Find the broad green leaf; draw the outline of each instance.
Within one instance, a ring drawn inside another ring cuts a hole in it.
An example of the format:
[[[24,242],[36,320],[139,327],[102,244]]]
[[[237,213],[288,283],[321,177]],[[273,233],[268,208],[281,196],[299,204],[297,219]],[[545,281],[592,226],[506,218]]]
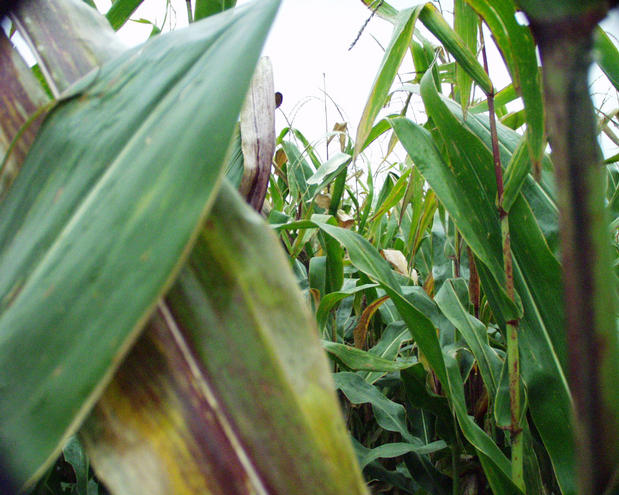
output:
[[[619,51],[606,32],[599,27],[597,27],[595,31],[594,42],[594,56],[599,66],[606,75],[617,91],[619,91]]]
[[[445,282],[435,297],[436,302],[444,315],[450,320],[463,336],[475,358],[484,382],[490,396],[495,396],[501,373],[502,361],[494,349],[489,345],[486,327],[467,311],[458,295],[457,290],[466,294],[468,293],[464,279],[452,279]]]
[[[542,162],[542,177],[540,182],[536,181],[531,175],[527,175],[521,190],[534,213],[537,221],[544,234],[546,241],[553,252],[558,250],[558,210],[555,198],[556,196],[554,174],[554,169],[549,157],[545,156]],[[442,99],[459,122],[482,140],[489,149],[491,148],[491,136],[488,116],[468,114],[465,120],[461,110],[453,101]],[[501,160],[504,165],[512,163],[513,155],[522,143],[522,136],[516,132],[498,123],[497,128]]]
[[[320,168],[307,180],[307,184],[314,187],[317,192],[321,190],[325,187],[347,166],[351,159],[350,155],[343,153],[337,153],[320,166]]]
[[[489,265],[492,275],[500,279],[499,288],[504,280],[501,253],[501,245],[498,218],[494,213],[494,200],[483,192],[485,188],[492,189],[492,183],[487,183],[483,186],[476,174],[460,174],[456,176],[453,172],[452,165],[445,162],[428,131],[406,119],[401,118],[392,120],[393,127],[401,142],[421,172],[458,225],[459,229],[467,243],[474,251],[476,255],[484,264]],[[504,292],[500,301],[504,310],[516,318],[520,312]],[[490,164],[476,161],[478,173],[482,165],[486,168]],[[461,127],[458,132],[464,132]],[[492,172],[486,169],[486,173]]]
[[[411,41],[415,23],[424,5],[420,5],[413,8],[404,10],[399,13],[392,38],[387,48],[361,117],[356,135],[354,157],[356,157],[364,147],[372,129],[376,118],[386,99],[405,54]]]
[[[518,197],[531,169],[531,163],[527,151],[526,139],[524,137],[520,144],[513,154],[505,170],[504,183],[503,209],[509,213],[511,207]]]
[[[382,358],[375,354],[342,344],[328,341],[322,341],[323,347],[332,357],[352,371],[361,371],[390,372],[402,370],[414,365],[417,361],[409,360],[399,360],[395,361]]]
[[[32,482],[59,451],[63,440],[76,430],[137,335],[154,302],[164,291],[183,261],[218,184],[226,150],[259,50],[279,3],[271,0],[236,11],[233,15],[199,23],[186,30],[158,37],[110,62],[80,82],[46,120],[9,195],[0,206],[0,378],[3,390],[0,412],[1,436],[12,445],[12,466],[20,483]],[[114,115],[114,126],[101,114]]]
[[[236,0],[196,0],[195,4],[194,19],[196,21],[210,16],[224,11],[235,6],[236,4]]]
[[[330,373],[311,318],[277,239],[266,224],[240,198],[229,184],[224,183],[187,263],[140,341],[96,408],[85,428],[98,465],[107,464],[106,474],[122,492],[131,481],[134,493],[215,494],[244,494],[367,493],[340,415]],[[137,448],[156,466],[151,473],[148,463],[142,463],[141,472],[122,460],[133,457]],[[149,428],[154,421],[169,428]]]
[[[489,93],[493,92],[493,86],[491,80],[477,60],[475,53],[470,50],[470,48],[448,24],[433,4],[427,3],[419,14],[419,18],[432,34],[438,38],[445,47],[453,56],[461,67],[471,76],[484,92]]]
[[[465,47],[473,54],[477,54],[477,44],[478,18],[474,10],[467,4],[465,0],[455,0],[454,7],[454,31],[462,40]],[[456,73],[457,87],[459,94],[461,106],[465,115],[469,105],[473,79],[459,63],[456,68]]]
[[[106,17],[114,30],[116,31],[122,27],[129,19],[135,10],[142,4],[143,0],[114,0],[111,7],[106,14]]]
[[[343,299],[370,288],[376,287],[378,284],[363,284],[347,290],[342,290],[330,293],[321,298],[320,304],[317,310],[316,316],[319,328],[323,331],[326,325],[328,316],[331,309]]]
[[[96,10],[79,0],[48,0],[44,2],[23,2],[14,14],[14,22],[20,33],[27,41],[30,48],[34,50],[39,62],[39,66],[55,98],[67,89],[72,83],[95,67],[120,55],[126,48],[117,37],[104,18]]]
[[[326,269],[327,261],[326,256],[314,256],[310,259],[308,273],[309,284],[310,288],[318,292],[320,296],[326,295],[327,273],[327,267]]]
[[[498,46],[502,53],[509,70],[518,93],[522,96],[525,107],[527,127],[526,133],[528,141],[530,154],[536,176],[541,172],[541,163],[543,158],[545,145],[544,108],[540,73],[537,62],[536,46],[530,29],[526,26],[521,26],[516,19],[516,7],[513,0],[466,0],[483,18],[489,27]]]
[[[338,242],[329,236],[319,233],[319,239],[326,254],[326,277],[325,290],[324,294],[335,292],[341,290],[344,280],[344,251]],[[330,221],[335,224],[335,219]]]
[[[349,372],[340,372],[333,375],[335,383],[337,389],[341,390],[351,403],[356,404],[370,403],[372,407],[377,423],[385,430],[396,432],[401,434],[403,439],[412,443],[417,439],[409,432],[406,423],[405,410],[402,405],[390,400],[376,387],[366,382],[362,377],[357,374]]]
[[[415,438],[415,441],[410,443],[398,442],[400,443],[388,443],[372,449],[363,448],[363,453],[359,460],[360,466],[363,468],[373,461],[380,458],[390,458],[399,457],[412,452],[422,455],[434,453],[447,448],[447,444],[442,440],[433,442],[425,445],[421,440]]]
[[[397,19],[399,11],[393,7],[389,3],[379,0],[360,0],[373,11],[375,11],[378,16],[393,23],[395,23]]]

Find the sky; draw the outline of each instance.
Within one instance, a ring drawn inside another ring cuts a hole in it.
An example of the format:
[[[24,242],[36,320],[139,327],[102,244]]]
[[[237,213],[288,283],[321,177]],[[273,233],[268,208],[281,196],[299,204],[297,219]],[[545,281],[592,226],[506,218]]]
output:
[[[290,122],[304,133],[313,142],[318,144],[319,151],[325,147],[325,134],[338,122],[346,121],[353,136],[384,53],[383,49],[390,41],[392,25],[375,15],[353,48],[348,50],[370,13],[360,0],[283,0],[280,10],[267,40],[263,53],[271,59],[274,71],[275,89],[283,94],[284,100],[277,114],[276,128],[278,132]],[[145,0],[143,4],[133,15],[133,19],[146,19],[161,26],[165,18],[164,30],[183,27],[187,22],[185,0],[171,0],[166,10],[167,0]],[[598,105],[603,102],[606,110],[616,109],[619,105],[617,94],[599,70],[592,72],[593,88]],[[135,45],[147,39],[151,29],[149,25],[131,21],[118,33],[127,45]],[[489,52],[490,70],[495,86],[501,88],[510,81],[498,51]],[[603,25],[612,34],[619,36],[619,12]],[[399,9],[418,4],[421,0],[389,0],[390,4]],[[392,110],[399,111],[406,94],[400,91],[393,98]],[[440,4],[449,20],[453,0],[441,0]],[[111,4],[111,0],[94,0],[100,11],[105,12]],[[607,153],[618,153],[619,148],[606,139],[603,144]],[[405,77],[407,70],[413,70],[410,60],[401,71]],[[418,102],[413,111],[423,113],[423,106]],[[250,0],[238,0],[238,6]]]

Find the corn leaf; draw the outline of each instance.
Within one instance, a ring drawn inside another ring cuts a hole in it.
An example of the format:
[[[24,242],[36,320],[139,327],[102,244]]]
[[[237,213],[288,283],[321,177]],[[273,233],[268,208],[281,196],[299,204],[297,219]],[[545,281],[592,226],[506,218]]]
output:
[[[244,493],[269,494],[344,493],[363,494],[367,493],[340,415],[330,373],[312,321],[279,243],[269,227],[244,203],[231,186],[225,182],[188,261],[144,337],[147,345],[136,345],[133,352],[141,355],[127,361],[86,424],[86,435],[91,438],[93,459],[109,464],[104,474],[120,488],[129,479],[135,490],[127,493]],[[154,466],[144,463],[134,468],[129,460],[137,448]]]
[[[455,0],[454,7],[454,31],[459,35],[467,49],[473,54],[477,54],[477,40],[478,18],[474,10],[467,4],[465,0]],[[456,76],[457,86],[459,93],[460,102],[465,115],[470,101],[473,79],[459,63],[456,68]]]
[[[0,380],[3,390],[0,410],[1,438],[11,445],[12,466],[20,483],[32,482],[53,459],[68,436],[76,430],[140,330],[151,308],[178,270],[217,187],[225,153],[255,62],[279,2],[271,0],[166,36],[159,37],[113,60],[74,86],[72,94],[59,104],[45,122],[11,191],[0,207],[0,306]],[[103,111],[117,119],[114,125],[100,115]]]
[[[196,0],[195,7],[194,16],[194,20],[199,20],[224,11],[235,6],[236,4],[236,0]]]
[[[530,30],[527,26],[521,26],[516,19],[516,7],[513,0],[466,0],[483,18],[489,27],[508,67],[517,91],[522,97],[525,106],[529,151],[536,176],[541,172],[541,164],[545,146],[544,110],[540,72],[538,67],[535,43]]]
[[[606,75],[617,91],[619,91],[619,51],[613,42],[605,31],[599,27],[595,29],[594,46],[594,56],[599,66]]]
[[[125,24],[136,9],[142,4],[143,0],[115,0],[106,14],[106,17],[114,30],[118,30]]]
[[[415,23],[424,5],[420,5],[400,12],[390,43],[387,48],[361,117],[358,127],[355,143],[354,157],[356,157],[365,146],[379,111],[383,106],[396,75],[411,41]]]

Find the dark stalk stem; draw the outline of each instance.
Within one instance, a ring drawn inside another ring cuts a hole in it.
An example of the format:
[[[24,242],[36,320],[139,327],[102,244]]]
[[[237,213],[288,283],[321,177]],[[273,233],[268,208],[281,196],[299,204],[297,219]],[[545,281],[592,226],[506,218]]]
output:
[[[507,353],[511,420],[510,429],[512,481],[525,492],[523,459],[524,447],[522,428],[520,422],[521,415],[520,378],[519,346],[518,339],[518,320],[511,320],[506,322],[507,338]],[[503,182],[503,173],[500,156],[494,101],[494,92],[487,94],[493,157],[497,189],[497,208],[501,227],[503,258],[505,277],[506,291],[510,299],[514,302],[515,296],[513,274],[513,263],[511,249],[508,212],[503,208],[504,187]],[[484,70],[489,74],[485,43],[483,33],[483,28],[480,24],[480,32]]]
[[[608,214],[604,203],[606,171],[602,164],[602,156],[598,145],[594,110],[589,93],[588,72],[591,61],[592,33],[603,12],[566,19],[561,22],[532,25],[542,58],[549,141],[551,145],[553,162],[556,170],[564,280],[564,294],[568,347],[569,381],[575,404],[575,449],[580,494],[617,493],[613,478],[619,456],[619,421],[615,410],[619,398],[617,383],[619,376],[617,361],[616,282],[612,268]]]

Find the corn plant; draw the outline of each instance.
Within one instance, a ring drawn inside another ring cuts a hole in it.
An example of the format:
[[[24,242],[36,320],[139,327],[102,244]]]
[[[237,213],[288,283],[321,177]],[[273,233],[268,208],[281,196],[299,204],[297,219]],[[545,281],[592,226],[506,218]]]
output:
[[[275,157],[279,172],[271,184],[271,221],[281,233],[301,283],[315,309],[326,350],[334,360],[336,385],[348,399],[348,420],[366,476],[408,493],[612,493],[616,488],[619,401],[613,383],[617,378],[616,276],[610,254],[609,215],[616,225],[614,166],[602,167],[586,80],[589,50],[595,42],[599,63],[611,81],[616,81],[617,49],[596,26],[608,8],[605,4],[556,8],[521,2],[531,18],[531,28],[517,23],[515,2],[456,1],[453,29],[430,2],[398,12],[386,2],[364,2],[374,13],[394,23],[394,32],[373,85],[354,139],[342,146],[343,157],[323,162],[299,130],[287,129],[280,135],[281,149]],[[387,133],[407,150],[406,161],[393,164],[378,193],[369,172],[360,198],[353,190],[359,177],[347,178],[346,159],[354,163],[378,136]],[[401,112],[376,120],[389,97],[399,66],[410,52],[416,72],[406,88],[423,104],[428,120],[422,125],[407,118],[408,97]],[[513,81],[501,90],[493,87],[481,22],[489,29]],[[434,47],[417,29],[419,20],[442,45]],[[556,24],[565,25],[563,37],[578,35],[569,43],[556,42]],[[510,113],[505,104],[518,99],[523,107]],[[547,136],[553,149],[552,159],[545,153]],[[535,48],[540,46],[543,65],[539,68]],[[485,96],[473,100],[474,87]]]

